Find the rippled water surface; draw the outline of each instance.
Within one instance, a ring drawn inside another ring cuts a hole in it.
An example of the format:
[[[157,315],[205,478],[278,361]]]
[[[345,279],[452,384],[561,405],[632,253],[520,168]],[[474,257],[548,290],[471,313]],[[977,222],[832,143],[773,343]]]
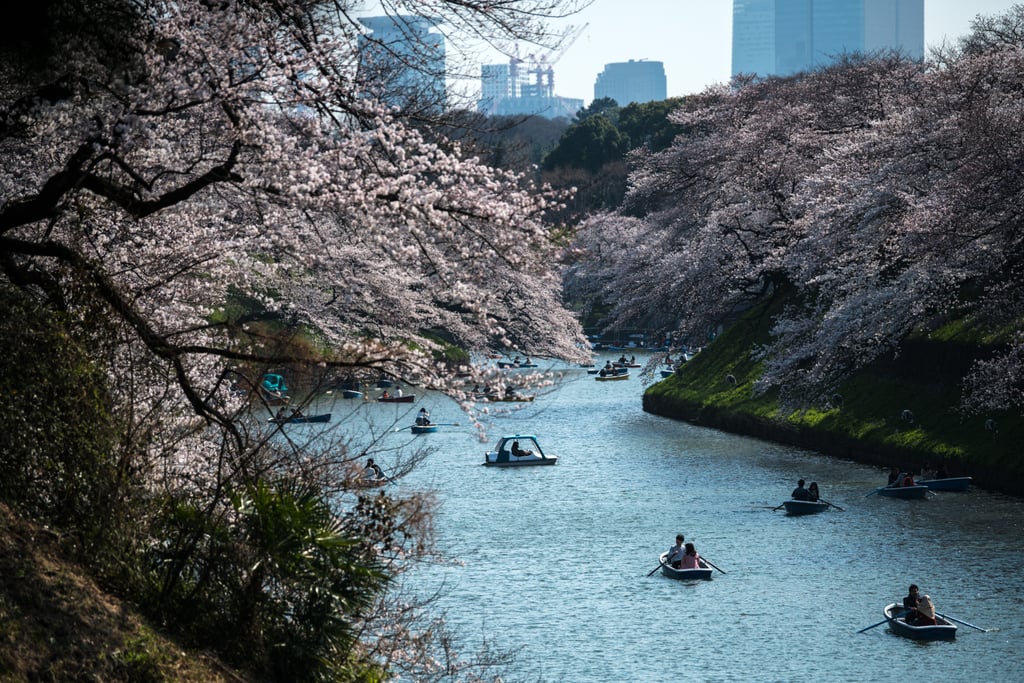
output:
[[[505,648],[520,648],[515,680],[586,682],[651,681],[785,681],[1024,680],[1024,611],[1021,539],[1024,501],[975,489],[967,493],[940,493],[925,501],[904,501],[864,495],[886,479],[884,470],[649,415],[641,411],[641,381],[597,382],[582,369],[571,368],[561,387],[517,412],[494,418],[488,444],[481,444],[466,425],[423,436],[438,451],[399,487],[435,489],[444,505],[436,524],[442,548],[463,562],[462,566],[422,568],[411,580],[424,594],[445,586],[441,602],[455,631],[471,644],[488,637]],[[881,621],[883,605],[901,598],[912,581],[933,598],[939,611],[993,631],[983,632],[961,625],[955,642],[919,643],[892,635],[883,625],[858,635],[857,630]],[[510,469],[482,467],[483,454],[502,433],[535,433],[546,452],[560,456],[557,466]],[[720,569],[711,581],[688,584],[649,574],[679,531]],[[845,510],[793,518],[772,509],[786,499],[798,478],[819,482],[823,497]],[[467,422],[452,404],[425,396],[411,408],[427,405],[437,422]]]

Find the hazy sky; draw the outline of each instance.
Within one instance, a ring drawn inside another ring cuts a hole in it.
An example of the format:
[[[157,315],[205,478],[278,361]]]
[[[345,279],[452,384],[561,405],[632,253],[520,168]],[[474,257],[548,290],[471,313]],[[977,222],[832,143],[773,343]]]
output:
[[[594,80],[606,63],[645,59],[664,62],[669,96],[685,95],[701,91],[708,85],[727,82],[730,76],[731,48],[732,0],[596,0],[591,6],[569,22],[575,26],[588,25],[554,65],[556,94],[592,101]],[[971,20],[979,14],[987,15],[1000,14],[1014,5],[1016,0],[925,0],[925,49],[939,45],[946,39],[951,43],[969,31]],[[507,60],[495,52],[488,62],[499,63]]]

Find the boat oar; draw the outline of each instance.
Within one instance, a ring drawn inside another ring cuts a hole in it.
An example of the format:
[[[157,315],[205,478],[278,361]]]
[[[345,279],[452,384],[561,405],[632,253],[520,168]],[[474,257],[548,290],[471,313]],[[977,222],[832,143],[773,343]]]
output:
[[[728,573],[718,567],[704,556],[701,556],[701,560],[713,568],[724,574]]]
[[[432,424],[428,426],[460,426],[460,423],[430,423]]]
[[[950,620],[975,629],[984,632],[988,632],[997,630],[999,629],[988,629],[982,628],[967,622],[948,615],[936,612],[937,615],[945,619]]]
[[[893,620],[904,616],[909,613],[909,610],[905,610],[901,612],[880,622],[864,628],[858,631],[857,633],[862,633],[883,624],[885,624]]]
[[[833,507],[841,511],[845,511],[844,510],[843,508],[828,501],[823,499],[818,499],[825,503],[831,507]]]
[[[775,511],[780,509],[784,507],[784,503],[770,509],[773,511]]]
[[[870,496],[877,493],[886,487],[882,486],[884,487],[879,487],[866,494],[865,497],[869,497]]]
[[[650,577],[665,565],[665,555],[662,555],[659,559],[659,566],[654,569],[648,573],[647,577]]]
[[[403,431],[411,428],[418,425],[414,424],[413,425],[409,425],[405,427],[397,428],[393,431],[398,432]]]

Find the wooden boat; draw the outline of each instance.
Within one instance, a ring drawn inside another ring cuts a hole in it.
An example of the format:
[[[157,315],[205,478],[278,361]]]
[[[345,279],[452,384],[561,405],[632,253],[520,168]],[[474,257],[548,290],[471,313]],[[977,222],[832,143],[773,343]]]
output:
[[[669,578],[680,580],[711,580],[713,571],[703,560],[699,560],[700,568],[696,569],[676,569],[667,563],[667,552],[660,555],[660,561],[662,574]]]
[[[411,433],[415,434],[419,434],[432,433],[437,432],[439,425],[437,424],[428,424],[422,425],[419,424],[410,426]]]
[[[803,515],[819,513],[828,509],[829,505],[822,501],[807,501],[792,499],[783,502],[787,515]]]
[[[930,490],[953,492],[961,492],[968,491],[972,480],[968,475],[964,477],[954,477],[939,479],[917,480],[915,484],[925,486]]]
[[[898,635],[917,640],[955,640],[957,629],[956,625],[936,614],[937,625],[929,625],[917,626],[907,623],[905,617],[895,617],[905,611],[902,604],[892,603],[884,607],[883,614],[889,621],[889,629]]]
[[[630,376],[628,370],[623,372],[614,372],[609,374],[601,375],[599,372],[595,377],[595,381],[605,381],[628,380]]]
[[[294,415],[278,417],[272,417],[268,419],[268,422],[276,424],[290,424],[313,423],[325,423],[330,421],[331,413],[321,414],[308,416],[304,415]]]
[[[928,486],[920,485],[912,486],[899,486],[901,487],[888,486],[880,487],[876,490],[879,495],[904,499],[922,499],[926,498],[929,490]]]
[[[377,400],[381,402],[392,403],[409,403],[414,402],[415,396],[411,394],[407,394],[409,395],[381,397]]]
[[[543,465],[554,465],[557,461],[557,456],[549,456],[544,454],[537,441],[536,436],[526,434],[520,435],[507,435],[500,438],[494,450],[485,452],[484,466],[507,467]],[[512,450],[515,442],[519,442],[520,449],[523,454],[519,455],[513,455]]]

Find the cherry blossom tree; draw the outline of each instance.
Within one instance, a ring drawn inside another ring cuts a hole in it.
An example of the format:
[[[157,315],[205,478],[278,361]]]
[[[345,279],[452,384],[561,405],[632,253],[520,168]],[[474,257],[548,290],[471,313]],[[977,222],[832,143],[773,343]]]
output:
[[[0,48],[0,264],[5,286],[14,287],[56,311],[91,337],[96,361],[109,371],[105,389],[122,433],[119,471],[176,512],[140,529],[139,545],[168,550],[159,560],[160,595],[200,594],[193,582],[223,551],[216,534],[232,534],[256,553],[260,517],[305,505],[310,525],[325,523],[315,499],[287,483],[297,478],[332,498],[345,528],[362,537],[358,559],[372,571],[399,572],[403,560],[426,552],[429,525],[422,501],[360,498],[350,508],[342,505],[357,454],[339,448],[334,458],[273,438],[263,419],[253,420],[248,396],[231,389],[255,385],[263,368],[290,365],[382,373],[466,399],[449,363],[438,362],[447,342],[472,352],[513,348],[532,355],[579,360],[583,338],[576,317],[562,305],[555,265],[558,253],[544,218],[562,199],[516,174],[490,168],[437,135],[426,120],[412,122],[365,94],[373,89],[359,82],[357,3],[342,0],[51,0],[34,4],[24,24],[7,23]],[[434,17],[451,32],[506,44],[516,40],[557,41],[546,20],[574,13],[587,2],[552,0],[386,2],[383,12]],[[355,650],[380,666],[427,667],[423,658],[412,664],[417,635],[374,639],[388,628],[367,628]],[[280,344],[248,322],[223,314],[231,300],[246,299],[290,331],[300,331],[316,345]],[[354,604],[348,625],[396,624],[403,612]],[[239,596],[260,589],[276,601],[283,579],[252,575]],[[368,579],[366,589],[371,596],[382,584]]]
[[[1019,207],[1020,197],[1021,45],[1014,32],[995,29],[1016,26],[1015,12],[1008,19],[978,24],[982,33],[964,41],[965,49],[936,63],[913,63],[893,54],[851,58],[822,70],[788,79],[749,79],[691,97],[674,116],[685,132],[661,153],[635,155],[629,195],[619,212],[593,217],[580,232],[575,263],[567,281],[571,291],[599,292],[603,302],[613,304],[611,324],[650,321],[692,343],[701,344],[709,332],[769,292],[792,292],[792,304],[776,319],[772,340],[758,351],[765,367],[758,388],[780,387],[783,397],[801,403],[823,400],[848,374],[882,356],[892,356],[909,332],[927,333],[951,319],[962,319],[996,342],[994,353],[965,378],[965,408],[1021,408],[1020,273]]]

